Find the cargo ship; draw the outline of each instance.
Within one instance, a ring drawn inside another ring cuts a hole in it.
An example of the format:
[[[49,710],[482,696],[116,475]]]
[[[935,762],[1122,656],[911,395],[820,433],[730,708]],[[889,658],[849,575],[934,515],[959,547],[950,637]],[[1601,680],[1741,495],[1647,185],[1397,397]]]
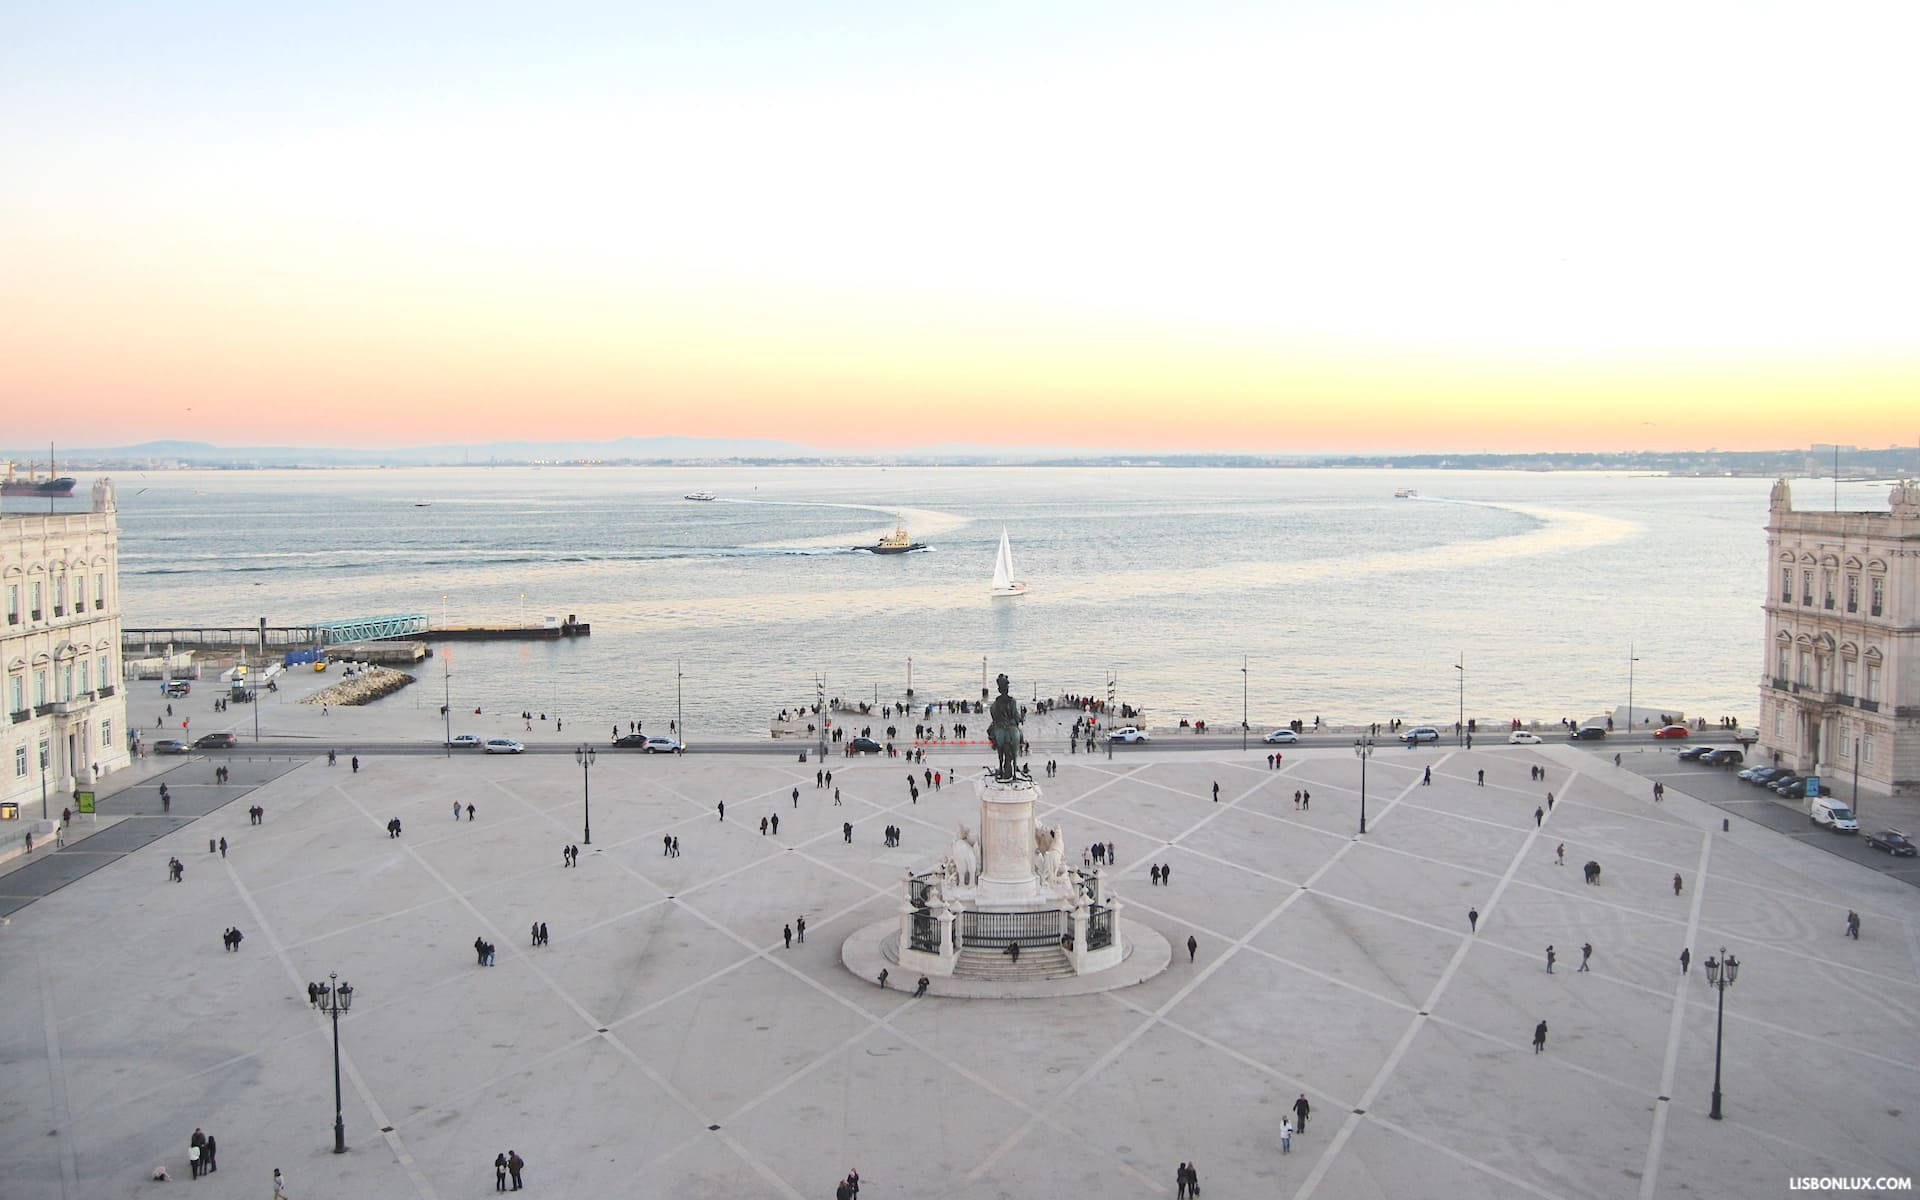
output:
[[[0,496],[14,497],[19,496],[53,498],[71,496],[77,483],[72,476],[53,476],[53,461],[50,455],[49,477],[43,479],[36,477],[30,465],[25,478],[17,477],[12,462],[6,463],[5,476],[0,482]]]

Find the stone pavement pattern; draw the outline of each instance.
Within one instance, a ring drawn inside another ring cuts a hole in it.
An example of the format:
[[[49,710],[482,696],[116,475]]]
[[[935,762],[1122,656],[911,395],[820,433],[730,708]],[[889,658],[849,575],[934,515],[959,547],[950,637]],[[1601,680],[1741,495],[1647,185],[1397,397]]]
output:
[[[305,764],[12,914],[0,944],[0,1177],[11,1197],[114,1197],[146,1193],[155,1164],[184,1180],[186,1136],[198,1125],[220,1138],[222,1169],[196,1195],[263,1195],[277,1165],[300,1196],[451,1197],[490,1191],[493,1155],[518,1149],[538,1195],[817,1197],[856,1165],[872,1196],[1172,1195],[1175,1164],[1195,1160],[1211,1197],[1785,1195],[1789,1176],[1913,1174],[1912,1113],[1920,1109],[1920,900],[1912,887],[1720,814],[1679,793],[1655,807],[1637,778],[1569,748],[1380,751],[1369,770],[1368,837],[1356,841],[1358,764],[1349,752],[1290,751],[1280,772],[1255,753],[1065,757],[1044,802],[1073,845],[1114,841],[1128,915],[1200,954],[1129,990],[1023,1002],[909,999],[841,969],[840,939],[893,911],[901,869],[930,863],[976,806],[966,785],[908,798],[903,762],[831,760],[844,805],[812,785],[817,764],[748,756],[652,758],[603,752],[592,772],[594,842],[568,871],[560,847],[581,840],[581,771],[564,757],[373,758],[361,770]],[[304,984],[335,970],[359,993],[341,1028],[349,1155],[331,1155],[331,1029],[306,1003]],[[1715,1009],[1700,964],[1724,942],[1746,965],[1727,1002],[1726,1121],[1708,1121]],[[1303,1090],[1315,1115],[1283,1158],[1278,1124]],[[804,912],[808,941],[783,950],[780,927]],[[498,967],[475,966],[474,937],[498,944]],[[1606,867],[1599,887],[1584,886],[1578,865],[1591,857]],[[928,768],[975,770],[986,759],[929,758]],[[1862,912],[1862,941],[1839,936],[1846,910]],[[1531,813],[1550,788],[1560,802],[1538,830]],[[248,935],[240,954],[218,945],[228,924]],[[188,863],[184,884],[164,881],[169,854]],[[1552,1027],[1546,1055],[1529,1046],[1539,1019]],[[546,921],[552,944],[529,947],[530,922]],[[1170,886],[1148,886],[1149,864],[1170,865]],[[1592,973],[1574,973],[1585,940],[1596,946]],[[887,823],[906,830],[902,849],[880,845]],[[206,839],[225,835],[231,857],[207,856]]]

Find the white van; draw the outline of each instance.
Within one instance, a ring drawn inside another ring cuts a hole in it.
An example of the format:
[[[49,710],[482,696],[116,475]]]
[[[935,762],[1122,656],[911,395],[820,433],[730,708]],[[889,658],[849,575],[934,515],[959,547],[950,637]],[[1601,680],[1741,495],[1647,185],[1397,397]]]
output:
[[[1849,806],[1844,802],[1828,795],[1808,799],[1810,822],[1816,825],[1824,825],[1834,831],[1856,833],[1859,829],[1858,822]]]

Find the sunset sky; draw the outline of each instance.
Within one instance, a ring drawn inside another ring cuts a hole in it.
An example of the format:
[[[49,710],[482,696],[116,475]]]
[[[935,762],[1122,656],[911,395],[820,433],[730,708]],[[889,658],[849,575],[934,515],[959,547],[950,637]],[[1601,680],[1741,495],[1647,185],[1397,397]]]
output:
[[[1920,158],[1914,151],[1920,4],[1891,3],[1123,3],[226,3],[78,1],[0,11],[0,444],[106,445],[155,438],[342,445],[669,434],[773,437],[854,450],[956,442],[1244,451],[1761,447],[1912,442],[1920,431]]]

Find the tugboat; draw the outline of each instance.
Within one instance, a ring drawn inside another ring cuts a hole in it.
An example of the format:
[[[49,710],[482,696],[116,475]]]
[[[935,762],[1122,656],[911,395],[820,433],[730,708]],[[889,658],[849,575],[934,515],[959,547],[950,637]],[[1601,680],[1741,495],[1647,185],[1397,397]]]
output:
[[[717,500],[717,494],[707,491],[698,491],[686,494],[682,497],[687,501],[709,502]]]
[[[897,514],[895,530],[882,538],[871,547],[864,547],[873,553],[884,555],[901,554],[926,548],[924,544],[912,541],[911,537],[900,518]]]

